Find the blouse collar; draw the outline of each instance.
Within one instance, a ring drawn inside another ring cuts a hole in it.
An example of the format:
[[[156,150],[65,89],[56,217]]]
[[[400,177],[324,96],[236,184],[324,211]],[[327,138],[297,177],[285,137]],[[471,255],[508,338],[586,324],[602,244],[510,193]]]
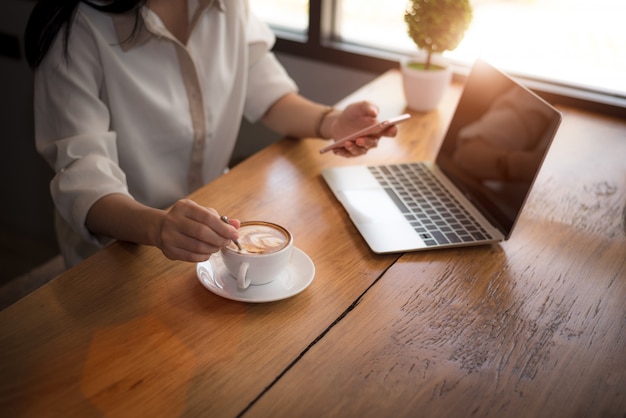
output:
[[[153,36],[166,36],[166,30],[158,16],[146,6],[142,6],[137,22],[135,19],[135,15],[130,13],[112,15],[113,22],[118,41],[121,47],[124,52],[144,44]],[[197,0],[197,9],[193,16],[197,16],[200,12],[213,6],[217,7],[221,12],[225,12],[225,7],[224,0]],[[192,19],[191,24],[195,25],[197,19]],[[136,26],[136,31],[134,32]]]

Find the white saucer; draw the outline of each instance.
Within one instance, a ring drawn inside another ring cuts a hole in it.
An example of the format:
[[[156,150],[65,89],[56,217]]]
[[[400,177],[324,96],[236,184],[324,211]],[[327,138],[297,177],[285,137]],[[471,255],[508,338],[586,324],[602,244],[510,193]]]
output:
[[[209,260],[197,264],[197,275],[201,284],[212,292],[225,298],[237,301],[257,303],[277,301],[291,297],[306,289],[312,283],[315,273],[315,268],[311,259],[301,250],[294,246],[292,258],[288,267],[278,278],[265,285],[252,285],[244,290],[238,289],[236,279],[226,270],[219,252],[212,255]]]

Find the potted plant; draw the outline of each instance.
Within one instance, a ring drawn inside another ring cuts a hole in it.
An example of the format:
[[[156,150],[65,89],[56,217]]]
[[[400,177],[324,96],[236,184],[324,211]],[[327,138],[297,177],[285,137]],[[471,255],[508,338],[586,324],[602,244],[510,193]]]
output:
[[[403,61],[401,66],[405,94],[409,108],[424,112],[432,110],[437,107],[445,91],[451,80],[452,74],[450,66],[442,60],[441,54],[445,51],[451,51],[455,49],[463,38],[473,16],[472,7],[469,0],[409,0],[404,17],[408,30],[408,34],[419,50],[425,53],[425,59],[419,60],[414,58]]]

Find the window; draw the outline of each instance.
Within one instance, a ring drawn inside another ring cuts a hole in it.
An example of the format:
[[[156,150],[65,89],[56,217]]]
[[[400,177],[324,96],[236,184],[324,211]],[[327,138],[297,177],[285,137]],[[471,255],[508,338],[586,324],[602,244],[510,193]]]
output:
[[[463,41],[455,51],[444,53],[453,61],[467,65],[479,56],[513,74],[546,82],[554,86],[564,86],[585,93],[599,94],[623,108],[626,101],[626,38],[621,20],[626,14],[626,2],[621,0],[472,0],[474,18]],[[337,50],[345,50],[397,61],[401,55],[409,55],[418,52],[408,37],[403,17],[407,0],[311,0],[311,8],[320,7],[325,11],[317,14],[326,18],[310,23],[331,29],[324,31],[317,27],[317,33],[324,34],[321,39],[308,39],[303,45],[305,54],[321,60],[338,57]],[[283,29],[291,25],[306,31],[308,2],[303,0],[255,0],[256,9],[266,10],[263,16],[272,26]],[[288,17],[297,12],[299,19]],[[292,45],[287,52],[294,52],[296,48]],[[270,12],[270,4],[277,8]],[[282,24],[276,20],[283,17]]]
[[[309,10],[309,0],[252,0],[249,4],[255,15],[267,22],[272,28],[280,30],[288,31],[299,34],[305,34],[308,28]]]

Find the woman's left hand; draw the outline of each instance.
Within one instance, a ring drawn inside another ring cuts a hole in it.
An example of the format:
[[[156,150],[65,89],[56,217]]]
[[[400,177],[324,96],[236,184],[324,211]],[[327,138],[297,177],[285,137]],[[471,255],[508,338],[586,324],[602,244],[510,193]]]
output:
[[[344,109],[339,115],[332,119],[330,126],[330,132],[333,139],[340,139],[366,127],[379,122],[377,118],[379,111],[376,105],[366,101],[351,104]],[[344,157],[353,157],[362,155],[368,152],[369,149],[376,147],[381,136],[394,137],[397,133],[397,127],[394,125],[377,134],[360,137],[345,143],[344,146],[333,150],[334,154]]]

